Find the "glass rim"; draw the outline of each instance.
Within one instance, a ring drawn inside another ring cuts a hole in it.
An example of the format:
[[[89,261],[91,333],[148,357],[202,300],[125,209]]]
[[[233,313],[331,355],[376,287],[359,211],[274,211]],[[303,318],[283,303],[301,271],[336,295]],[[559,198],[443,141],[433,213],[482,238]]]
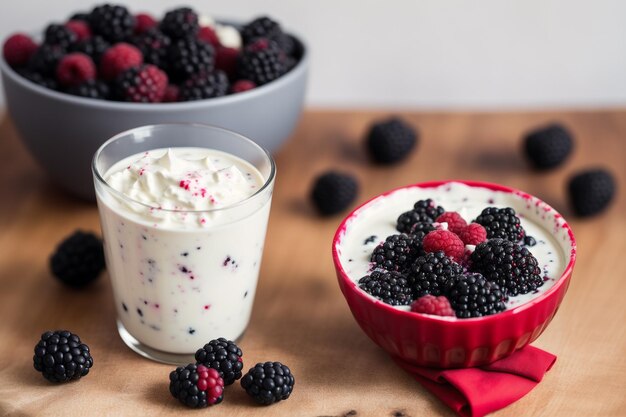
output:
[[[173,122],[171,123],[165,123],[145,125],[125,130],[113,136],[104,142],[96,151],[92,159],[92,172],[97,181],[104,186],[106,190],[115,196],[133,204],[137,204],[151,210],[158,210],[163,212],[174,213],[202,214],[223,211],[243,205],[254,199],[265,192],[274,181],[276,173],[276,164],[269,151],[249,138],[241,134],[234,131],[213,125],[200,123]],[[103,177],[96,165],[99,157],[107,146],[116,141],[134,132],[158,128],[169,127],[178,127],[192,127],[204,129],[212,131],[221,131],[239,138],[241,140],[259,150],[270,163],[270,172],[267,178],[261,187],[254,193],[239,201],[225,206],[201,210],[169,209],[153,206],[135,199],[112,187]]]

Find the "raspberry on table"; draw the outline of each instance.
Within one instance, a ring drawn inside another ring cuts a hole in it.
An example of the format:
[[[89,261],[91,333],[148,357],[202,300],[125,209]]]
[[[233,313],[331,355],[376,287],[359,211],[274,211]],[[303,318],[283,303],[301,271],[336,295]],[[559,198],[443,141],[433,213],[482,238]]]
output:
[[[356,178],[349,174],[336,171],[328,171],[316,177],[311,192],[311,200],[321,215],[333,215],[346,209],[356,198],[359,187]]]
[[[63,25],[57,24],[50,24],[46,29],[44,35],[44,44],[56,46],[66,50],[79,39],[77,36],[72,30],[67,27]]]
[[[239,93],[251,90],[255,88],[256,88],[256,86],[252,81],[246,80],[238,80],[232,85],[231,90],[232,93]]]
[[[505,301],[508,299],[506,295],[496,283],[488,281],[485,277],[478,273],[470,273],[463,275],[459,275],[448,281],[445,292],[448,299],[458,318],[464,318],[479,317],[496,314],[506,309]]]
[[[435,222],[440,223],[447,223],[448,227],[446,228],[451,232],[458,235],[467,225],[467,223],[459,213],[455,212],[445,212],[439,216],[435,220]]]
[[[135,15],[135,21],[134,34],[137,35],[142,34],[152,29],[157,27],[158,23],[154,17],[146,13],[139,13]]]
[[[105,100],[110,99],[110,89],[107,83],[100,80],[89,80],[80,84],[71,86],[65,89],[65,92],[72,95],[88,98],[97,99],[103,99]]]
[[[33,357],[34,367],[37,371],[41,372],[44,378],[55,383],[77,380],[87,375],[90,369],[93,365],[93,360],[88,346],[82,342],[79,336],[66,330],[58,330],[56,331],[48,331],[42,334],[40,340],[34,348],[34,355]]]
[[[64,56],[60,61],[57,67],[56,73],[57,79],[61,85],[68,86],[75,86],[96,78],[96,66],[89,56],[85,54],[76,52]]]
[[[368,275],[361,278],[358,282],[359,287],[364,291],[387,304],[392,305],[409,305],[413,299],[413,293],[408,283],[406,276],[399,272],[395,271],[373,271]]]
[[[53,275],[66,285],[77,288],[83,287],[97,279],[101,271],[105,268],[104,252],[101,239],[92,233],[78,230],[71,235],[65,238],[58,246],[50,258],[50,267]]]
[[[394,117],[390,119],[373,124],[370,129],[366,139],[366,144],[370,155],[375,162],[383,164],[391,164],[396,163],[406,158],[417,144],[417,134],[414,128],[407,124],[399,118]]]
[[[423,250],[427,253],[442,251],[454,260],[458,262],[462,260],[465,252],[465,246],[461,239],[455,234],[448,230],[433,230],[426,235],[423,240]]]
[[[179,98],[180,101],[191,101],[224,96],[228,93],[229,87],[228,79],[224,72],[219,70],[205,75],[201,74],[193,76],[184,82],[180,87]]]
[[[233,342],[224,338],[221,338],[211,341],[205,345],[195,353],[195,358],[198,363],[218,371],[223,379],[226,386],[232,384],[242,377],[243,362],[242,357],[243,354],[240,348]]]
[[[198,16],[191,8],[185,7],[181,7],[167,12],[160,23],[160,29],[169,36],[174,39],[192,38],[196,36],[199,30]]]
[[[267,362],[263,363],[258,363],[245,374],[240,382],[242,387],[256,402],[262,405],[269,405],[289,398],[293,390],[295,382],[295,378],[288,367],[279,362]]]
[[[575,174],[569,179],[567,187],[570,203],[575,213],[580,217],[592,216],[603,211],[609,206],[615,195],[617,186],[615,179],[611,172],[602,168],[596,168],[579,172]]]
[[[10,36],[5,42],[3,46],[3,55],[6,62],[13,68],[22,67],[26,65],[34,54],[38,47],[37,45],[31,37],[25,34],[17,33]]]
[[[374,250],[371,257],[371,262],[377,267],[390,271],[406,271],[417,257],[424,254],[421,243],[421,238],[416,243],[415,236],[404,234],[396,234],[387,237],[385,241],[379,244]]]
[[[458,233],[459,238],[467,245],[477,245],[487,240],[487,232],[485,228],[481,225],[477,223],[470,223]],[[530,238],[528,235],[526,238]]]
[[[114,45],[105,51],[102,55],[100,61],[100,71],[102,78],[108,81],[113,80],[125,71],[131,68],[135,68],[141,66],[143,63],[143,56],[140,50],[136,47],[130,44],[122,42]]]
[[[87,22],[80,20],[71,20],[65,23],[65,27],[71,31],[76,35],[76,41],[79,42],[89,39],[92,35],[91,30]]]
[[[168,79],[167,74],[154,65],[143,65],[140,67],[134,67],[127,70],[117,77],[114,84],[116,97],[123,101],[135,102],[152,103],[161,102],[165,94],[168,84]]]
[[[442,295],[445,289],[446,283],[455,276],[461,274],[463,270],[462,266],[455,262],[442,251],[426,253],[426,255],[417,258],[411,267],[407,275],[408,283],[412,290],[415,297],[420,297],[427,294],[438,296]]]
[[[247,79],[253,82],[258,86],[266,84],[282,76],[286,71],[286,58],[284,53],[274,41],[264,38],[259,38],[246,46],[238,57],[237,66],[237,72],[240,79]]]
[[[69,52],[80,52],[90,56],[96,65],[99,65],[102,55],[111,47],[110,43],[100,36],[93,36],[88,39],[78,42],[74,44],[70,47]]]
[[[192,38],[186,38],[173,41],[167,50],[168,68],[169,74],[173,80],[180,81],[184,81],[194,76],[213,72],[215,60],[215,52],[212,46],[202,41]]]
[[[505,294],[512,296],[528,293],[534,291],[544,283],[537,260],[527,248],[518,244],[503,239],[496,238],[485,241],[477,246],[471,256],[471,270],[480,273],[488,280],[496,283]]]
[[[455,317],[455,312],[452,308],[448,299],[444,296],[435,296],[428,294],[417,299],[411,304],[410,311],[418,313],[428,314],[442,316],[448,316]]]
[[[221,403],[223,399],[224,382],[217,370],[205,366],[201,364],[189,364],[184,367],[179,367],[172,371],[169,376],[170,382],[169,388],[172,396],[188,407],[193,408],[203,408]]]
[[[431,224],[439,216],[444,213],[444,209],[440,206],[437,206],[432,199],[427,199],[425,200],[420,200],[415,203],[413,209],[403,213],[398,217],[397,222],[396,229],[403,233],[411,233],[417,223],[424,223]],[[425,226],[417,226],[421,228]]]
[[[499,238],[508,240],[516,243],[524,240],[526,233],[524,229],[521,225],[520,220],[514,209],[509,207],[505,208],[487,207],[481,213],[473,222],[480,224],[486,229],[488,239]]]
[[[96,7],[92,10],[89,16],[89,24],[94,34],[102,36],[108,41],[112,43],[120,42],[129,38],[133,33],[135,26],[135,17],[130,13],[126,7],[119,5],[104,4]]]
[[[556,123],[541,127],[530,132],[524,137],[524,149],[526,157],[535,168],[543,170],[553,168],[561,164],[571,155],[574,146],[573,135],[562,125]]]

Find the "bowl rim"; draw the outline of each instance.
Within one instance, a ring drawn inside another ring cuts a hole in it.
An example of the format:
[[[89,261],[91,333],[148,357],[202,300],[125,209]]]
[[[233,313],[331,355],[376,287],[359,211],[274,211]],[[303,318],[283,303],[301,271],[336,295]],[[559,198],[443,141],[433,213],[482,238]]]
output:
[[[499,184],[481,181],[463,180],[440,180],[415,183],[395,188],[378,195],[366,201],[354,209],[342,220],[335,233],[332,243],[332,252],[333,262],[338,273],[338,277],[342,288],[347,287],[364,302],[375,309],[381,309],[390,314],[395,314],[408,319],[421,320],[434,323],[448,323],[452,326],[463,326],[467,324],[492,322],[522,313],[552,296],[567,281],[567,277],[572,275],[573,269],[576,261],[577,245],[572,229],[562,215],[552,207],[537,197],[517,189]],[[340,260],[337,247],[341,237],[345,232],[348,221],[354,217],[356,213],[374,201],[403,189],[418,188],[434,188],[450,183],[460,183],[472,187],[479,187],[514,194],[525,199],[532,199],[553,211],[556,217],[560,218],[563,222],[561,227],[566,229],[571,245],[569,260],[563,272],[551,288],[537,297],[511,309],[492,315],[473,318],[459,319],[455,317],[443,317],[434,315],[422,314],[398,309],[372,297],[360,289],[357,284],[347,274]]]
[[[300,77],[302,73],[306,72],[309,66],[309,53],[307,44],[303,40],[301,36],[290,31],[286,33],[301,45],[302,55],[294,67],[288,72],[277,79],[248,91],[214,98],[193,101],[166,103],[136,103],[80,97],[46,88],[28,80],[18,74],[5,60],[3,54],[0,54],[0,72],[22,87],[50,99],[66,103],[99,109],[138,111],[150,111],[159,110],[168,111],[177,110],[181,111],[215,107],[226,104],[232,104],[259,96],[281,88],[284,85]]]

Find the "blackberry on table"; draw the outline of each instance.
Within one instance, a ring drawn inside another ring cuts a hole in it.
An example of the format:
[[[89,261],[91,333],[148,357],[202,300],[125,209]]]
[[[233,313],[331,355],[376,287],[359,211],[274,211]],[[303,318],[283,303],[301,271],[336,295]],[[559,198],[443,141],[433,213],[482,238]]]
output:
[[[21,68],[17,70],[20,75],[28,80],[46,88],[54,90],[58,89],[58,84],[56,80],[51,77],[47,77],[38,72],[31,70],[27,68]]]
[[[211,341],[205,345],[195,353],[195,358],[198,363],[218,371],[223,379],[225,385],[231,385],[242,376],[243,363],[242,358],[242,350],[233,342],[224,338],[220,338]]]
[[[458,318],[464,318],[479,317],[496,314],[506,309],[505,301],[508,299],[496,283],[488,281],[485,277],[478,273],[471,273],[464,275],[457,275],[448,281],[445,292],[452,308]]]
[[[374,250],[371,257],[371,262],[377,267],[390,271],[404,271],[409,268],[416,258],[424,254],[422,246],[422,241],[424,236],[424,232],[417,232],[421,234],[417,236],[402,234],[396,234],[387,237],[385,241],[379,244]]]
[[[559,124],[552,124],[535,130],[527,134],[524,139],[524,150],[527,158],[536,169],[549,169],[557,166],[564,162],[572,152],[574,144],[572,135],[565,127]]]
[[[110,89],[107,83],[99,80],[89,80],[80,84],[67,88],[65,92],[72,95],[88,98],[97,99],[103,99],[105,100],[111,97],[110,93]]]
[[[318,210],[322,215],[330,215],[335,214],[344,210],[353,202],[358,193],[358,182],[354,177],[348,174],[336,171],[327,171],[316,178],[311,193],[311,199]]]
[[[241,385],[250,396],[258,403],[264,405],[270,405],[279,401],[288,399],[293,390],[295,382],[294,376],[288,367],[279,362],[267,362],[263,363],[258,363],[246,373],[241,380]]]
[[[523,227],[521,226],[519,217],[516,214],[515,210],[509,207],[505,208],[487,207],[481,213],[474,221],[486,228],[488,239],[497,238],[505,239],[516,243],[524,240],[526,233]]]
[[[417,142],[417,134],[414,128],[413,128],[398,118],[393,118],[376,123],[371,126],[366,139],[366,144],[369,152],[373,160],[382,164],[390,164],[398,162],[407,157]]]
[[[428,224],[433,223],[436,218],[443,214],[445,210],[440,206],[436,206],[432,199],[428,199],[424,200],[420,200],[415,203],[413,209],[403,213],[398,217],[396,229],[403,233],[411,233],[417,230],[422,230],[426,231],[427,226],[414,226],[419,223],[424,223]]]
[[[411,267],[407,275],[408,279],[408,283],[415,297],[417,298],[427,294],[438,296],[443,294],[448,281],[463,272],[462,266],[455,262],[442,251],[428,253],[417,258]]]
[[[171,43],[171,39],[157,28],[151,28],[144,32],[133,37],[131,43],[137,47],[142,52],[145,62],[166,69],[167,67],[167,51]]]
[[[48,331],[42,334],[40,340],[34,348],[34,355],[33,357],[34,367],[37,371],[41,372],[44,378],[54,383],[77,380],[87,375],[90,369],[93,365],[93,360],[88,346],[82,342],[79,336],[63,329],[55,331]]]
[[[198,15],[190,8],[186,7],[182,7],[167,12],[160,23],[160,28],[162,32],[174,39],[191,38],[195,37],[199,30]]]
[[[92,37],[74,44],[70,47],[69,52],[80,52],[85,54],[91,57],[95,64],[98,65],[101,57],[104,53],[112,45],[101,36],[92,36]]]
[[[193,76],[183,83],[181,87],[180,87],[178,99],[181,101],[191,101],[223,96],[227,94],[229,89],[229,83],[228,78],[223,71],[217,70],[213,72],[205,75],[202,74]]]
[[[599,213],[608,207],[615,195],[617,186],[613,175],[607,169],[597,168],[577,173],[569,179],[568,186],[569,199],[574,212],[581,217],[591,216]]]
[[[511,241],[498,238],[493,238],[477,245],[471,256],[471,270],[480,273],[488,280],[497,284],[503,292],[509,296],[524,294],[534,291],[544,283],[537,260],[527,248]]]
[[[131,36],[134,30],[135,22],[135,17],[130,13],[126,7],[119,5],[106,4],[95,7],[90,13],[88,22],[94,34],[102,36],[108,41],[112,43],[120,42],[125,40]]]
[[[105,268],[105,264],[103,246],[101,239],[92,233],[77,230],[71,235],[63,240],[56,249],[50,259],[50,267],[53,275],[66,285],[77,288],[85,286],[98,278],[101,271]]]
[[[237,71],[239,78],[250,80],[258,86],[266,84],[282,76],[287,71],[286,62],[286,57],[284,53],[278,46],[276,42],[265,38],[258,38],[253,42],[245,46],[237,61]]]
[[[54,77],[57,65],[60,60],[65,54],[65,50],[61,47],[57,45],[52,45],[42,44],[35,52],[30,59],[28,66],[28,69],[38,73],[45,77]]]
[[[413,294],[407,280],[406,276],[399,272],[395,271],[373,271],[368,275],[361,278],[358,282],[360,288],[371,295],[387,304],[394,305],[409,305],[413,300]]]
[[[48,45],[54,45],[66,50],[73,44],[77,41],[77,37],[74,32],[63,25],[57,24],[51,24],[45,29],[44,39],[44,43]]]
[[[224,381],[220,376],[218,371],[200,364],[189,364],[184,367],[179,367],[172,371],[169,376],[170,382],[169,389],[172,396],[188,407],[193,408],[201,408],[222,403],[223,397]]]
[[[215,60],[215,52],[213,47],[207,43],[191,38],[187,38],[172,42],[167,51],[168,66],[167,69],[173,80],[183,81],[195,75],[206,74],[213,72]]]

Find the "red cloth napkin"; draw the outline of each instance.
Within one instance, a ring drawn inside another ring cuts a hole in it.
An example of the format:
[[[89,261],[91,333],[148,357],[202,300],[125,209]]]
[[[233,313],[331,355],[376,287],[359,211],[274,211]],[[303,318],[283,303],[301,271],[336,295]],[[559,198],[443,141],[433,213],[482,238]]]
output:
[[[480,417],[505,407],[521,398],[533,389],[542,379],[544,375],[556,361],[556,356],[532,346],[526,346],[507,357],[485,366],[478,368],[472,368],[441,370],[416,366],[403,362],[399,358],[394,358],[398,365],[410,374],[427,389],[462,417]]]

